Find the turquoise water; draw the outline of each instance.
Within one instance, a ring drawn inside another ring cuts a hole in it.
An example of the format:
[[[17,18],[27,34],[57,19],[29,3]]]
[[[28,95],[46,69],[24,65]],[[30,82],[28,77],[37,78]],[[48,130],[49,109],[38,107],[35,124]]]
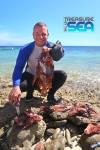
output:
[[[65,53],[64,57],[60,60],[61,61],[55,62],[55,69],[61,69],[66,71],[67,72],[80,72],[82,73],[93,72],[95,75],[98,74],[100,75],[100,47],[86,46],[65,46]],[[12,46],[6,47],[8,46],[2,46],[4,47],[0,47],[0,76],[8,76],[12,74],[13,68],[14,67],[17,56],[20,49],[20,46]]]
[[[72,46],[68,47],[69,46],[65,47],[65,55],[62,59],[62,60],[57,63],[57,67],[60,66],[60,67],[63,66],[63,68],[67,71],[76,71],[85,72],[83,71],[87,72],[92,71],[100,72],[100,47],[86,46],[78,46],[70,47]]]
[[[0,76],[4,76],[11,75],[13,71],[13,67],[14,67],[17,56],[19,51],[20,47],[16,47],[10,46],[9,47],[5,46],[1,46],[0,49]]]

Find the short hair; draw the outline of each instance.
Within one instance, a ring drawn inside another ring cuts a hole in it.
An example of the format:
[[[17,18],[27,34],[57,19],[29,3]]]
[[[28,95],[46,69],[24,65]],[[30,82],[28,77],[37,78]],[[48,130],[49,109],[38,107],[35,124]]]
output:
[[[42,27],[43,26],[47,27],[47,25],[43,22],[38,22],[34,25],[33,30],[33,32],[36,26]]]

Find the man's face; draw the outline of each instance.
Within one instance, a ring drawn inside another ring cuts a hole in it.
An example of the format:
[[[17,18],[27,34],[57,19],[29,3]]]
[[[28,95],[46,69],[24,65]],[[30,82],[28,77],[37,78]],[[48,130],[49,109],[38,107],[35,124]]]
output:
[[[37,46],[41,47],[45,45],[47,41],[48,35],[48,31],[46,26],[36,26],[33,32],[33,37],[35,41]]]

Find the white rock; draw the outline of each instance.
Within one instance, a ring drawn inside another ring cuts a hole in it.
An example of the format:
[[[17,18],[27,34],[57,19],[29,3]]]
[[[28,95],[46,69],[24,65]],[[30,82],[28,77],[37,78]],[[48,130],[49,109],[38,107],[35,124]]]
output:
[[[71,139],[70,131],[67,129],[66,128],[65,134],[68,145],[71,145],[72,142]]]
[[[77,147],[72,148],[72,150],[81,150],[83,149],[79,146],[75,146]]]
[[[77,141],[77,136],[73,136],[71,139],[73,143],[76,139]]]
[[[52,136],[53,139],[56,139],[60,133],[61,129],[60,131],[60,128],[57,128]]]
[[[71,148],[69,147],[65,147],[64,150],[71,150]]]
[[[72,148],[76,147],[78,144],[76,140],[72,143]]]
[[[46,141],[46,143],[52,142],[51,141],[51,139],[49,137]]]

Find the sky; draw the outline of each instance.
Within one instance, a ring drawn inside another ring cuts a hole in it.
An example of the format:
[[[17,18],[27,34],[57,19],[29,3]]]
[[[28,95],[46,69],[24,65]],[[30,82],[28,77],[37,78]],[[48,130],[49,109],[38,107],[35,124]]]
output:
[[[68,46],[82,46],[80,45],[87,46],[100,46],[100,0],[70,0],[40,0],[12,0],[0,0],[0,45],[23,45],[33,41],[32,33],[33,27],[35,23],[41,21],[46,23],[48,27],[49,32],[49,36],[48,40],[54,42],[58,41],[57,40],[61,41],[62,44]],[[64,29],[64,17],[69,17],[67,16],[71,17],[75,16],[76,17],[94,17],[94,23],[93,21],[94,27],[94,32],[65,32]]]

